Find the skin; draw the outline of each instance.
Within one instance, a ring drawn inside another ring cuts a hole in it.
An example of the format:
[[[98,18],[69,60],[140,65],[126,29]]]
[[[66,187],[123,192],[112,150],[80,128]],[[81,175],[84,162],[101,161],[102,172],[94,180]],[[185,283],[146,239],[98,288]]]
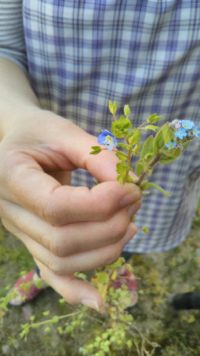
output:
[[[86,133],[68,120],[61,117],[49,111],[42,110],[23,71],[15,64],[0,57],[0,94],[2,99],[0,105],[0,213],[4,226],[21,240],[33,256],[41,271],[42,279],[53,287],[68,302],[72,304],[85,304],[93,308],[101,307],[103,301],[99,292],[87,282],[78,280],[74,276],[75,272],[93,269],[114,262],[120,255],[124,247],[136,233],[137,229],[135,225],[130,222],[130,217],[141,207],[141,190],[136,186],[127,183],[123,188],[116,181],[116,165],[118,161],[113,152],[104,151],[98,156],[90,156],[91,146],[97,145],[97,138]],[[90,191],[87,187],[70,187],[71,172],[78,168],[88,170],[101,184],[93,187]]]

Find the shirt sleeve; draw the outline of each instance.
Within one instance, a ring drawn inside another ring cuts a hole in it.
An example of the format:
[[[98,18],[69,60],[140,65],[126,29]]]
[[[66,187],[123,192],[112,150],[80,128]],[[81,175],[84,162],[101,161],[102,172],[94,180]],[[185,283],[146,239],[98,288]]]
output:
[[[0,3],[0,56],[8,59],[12,61],[18,65],[23,69],[26,74],[28,74],[27,65],[27,60],[25,42],[23,26],[23,19],[22,12],[23,0],[1,0]]]

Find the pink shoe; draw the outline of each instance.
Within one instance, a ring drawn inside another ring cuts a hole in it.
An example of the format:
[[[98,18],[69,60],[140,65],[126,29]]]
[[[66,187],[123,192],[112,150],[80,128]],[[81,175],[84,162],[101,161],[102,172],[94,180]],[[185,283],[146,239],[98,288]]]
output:
[[[122,286],[123,284],[127,286],[128,287],[128,291],[131,292],[131,303],[126,307],[129,308],[135,306],[137,303],[139,298],[137,290],[137,283],[135,278],[133,274],[126,268],[124,272],[116,277],[112,284],[114,289],[115,290],[116,290],[123,287]]]
[[[45,282],[44,281],[44,285],[41,289],[37,288],[37,286],[35,283],[30,286],[28,292],[26,292],[24,288],[21,288],[19,289],[15,292],[17,296],[12,298],[9,302],[9,304],[15,306],[19,306],[32,300],[38,295],[45,289],[48,288],[45,286]],[[14,289],[19,287],[22,283],[27,283],[31,281],[33,281],[33,276],[35,272],[35,270],[33,270],[24,275],[19,279],[17,281],[14,285],[9,291],[8,293],[10,293],[14,292]]]

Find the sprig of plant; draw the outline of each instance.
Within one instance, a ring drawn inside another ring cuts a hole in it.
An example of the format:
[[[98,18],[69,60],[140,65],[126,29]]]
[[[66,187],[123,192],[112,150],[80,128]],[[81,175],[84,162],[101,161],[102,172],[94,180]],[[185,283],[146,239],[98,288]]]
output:
[[[156,188],[164,194],[167,195],[171,195],[158,185],[145,179],[146,177],[151,175],[155,166],[157,163],[168,164],[174,161],[182,154],[193,139],[198,136],[200,132],[191,120],[175,120],[170,123],[166,123],[161,127],[153,125],[161,119],[156,113],[152,114],[147,120],[138,127],[134,128],[129,118],[130,113],[130,109],[128,105],[124,105],[124,114],[117,120],[116,118],[117,104],[109,101],[109,107],[110,111],[113,115],[114,119],[112,123],[112,133],[105,129],[98,137],[98,143],[107,147],[103,148],[100,146],[92,146],[92,150],[89,154],[96,155],[106,149],[111,151],[116,147],[126,150],[126,153],[118,150],[115,154],[118,158],[120,162],[116,164],[117,177],[117,181],[123,185],[127,182],[138,185],[143,192],[152,188]],[[141,130],[152,131],[156,132],[155,138],[153,135],[149,136],[143,144],[141,142]],[[131,166],[131,157],[140,155],[138,161]],[[138,177],[138,179],[133,179],[130,174],[130,171],[135,173]],[[117,138],[123,139],[124,137],[125,143],[118,143]],[[148,228],[146,227],[141,229],[146,233],[148,233]]]

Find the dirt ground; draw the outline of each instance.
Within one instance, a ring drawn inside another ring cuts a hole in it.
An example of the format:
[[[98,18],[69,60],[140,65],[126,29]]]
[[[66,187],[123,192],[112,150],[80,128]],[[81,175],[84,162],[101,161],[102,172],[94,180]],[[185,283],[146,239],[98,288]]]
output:
[[[137,306],[129,310],[141,331],[145,333],[151,341],[157,342],[160,346],[155,353],[155,356],[187,356],[200,355],[200,310],[184,311],[175,311],[167,304],[168,296],[172,293],[194,291],[200,291],[200,203],[199,203],[190,233],[185,241],[178,248],[162,253],[143,255],[134,255],[133,260],[134,272],[138,278],[138,283],[140,294],[140,300]],[[78,350],[83,344],[83,340],[89,329],[85,329],[84,334],[74,338],[67,335],[60,335],[55,326],[50,325],[51,333],[46,333],[43,326],[31,331],[26,342],[19,337],[21,330],[21,324],[25,324],[32,314],[39,320],[43,319],[43,311],[50,310],[51,315],[60,315],[68,313],[76,309],[68,305],[59,303],[60,296],[53,289],[49,288],[32,302],[20,307],[10,307],[2,319],[0,325],[0,355],[23,356],[35,356],[35,354],[45,356],[78,355]],[[33,269],[34,265],[31,257],[21,242],[8,232],[1,226],[0,233],[0,298],[6,295],[5,287],[14,283],[21,273]]]

